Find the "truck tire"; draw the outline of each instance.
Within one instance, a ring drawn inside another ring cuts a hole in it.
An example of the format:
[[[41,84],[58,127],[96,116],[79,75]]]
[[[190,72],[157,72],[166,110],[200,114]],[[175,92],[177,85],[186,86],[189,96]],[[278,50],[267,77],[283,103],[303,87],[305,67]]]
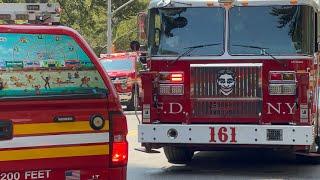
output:
[[[164,148],[164,152],[169,163],[176,164],[186,164],[190,162],[191,162],[192,158],[194,154],[195,153],[187,148],[179,147],[175,147],[167,146],[165,147]]]

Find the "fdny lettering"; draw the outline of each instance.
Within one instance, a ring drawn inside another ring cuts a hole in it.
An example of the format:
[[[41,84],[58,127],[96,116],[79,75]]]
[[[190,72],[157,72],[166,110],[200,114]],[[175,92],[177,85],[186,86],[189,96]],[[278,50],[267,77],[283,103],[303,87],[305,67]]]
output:
[[[217,128],[213,127],[209,127],[210,131],[210,142],[215,143],[237,143],[236,136],[236,128],[234,127],[226,128],[228,127],[223,127]]]
[[[292,115],[295,114],[295,110],[296,104],[294,103],[277,103],[275,104],[267,103],[268,108],[267,109],[267,114],[275,114],[273,113],[280,114],[288,114]]]
[[[178,114],[182,112],[183,110],[183,106],[179,103],[169,103],[169,114]]]

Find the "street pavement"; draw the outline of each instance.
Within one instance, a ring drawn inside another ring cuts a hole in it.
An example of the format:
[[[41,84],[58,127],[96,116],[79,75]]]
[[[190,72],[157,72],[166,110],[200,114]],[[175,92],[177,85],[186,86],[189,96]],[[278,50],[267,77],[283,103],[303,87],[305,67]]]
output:
[[[148,154],[136,151],[133,149],[141,146],[137,141],[137,129],[138,121],[134,112],[127,112],[126,113],[129,131],[128,135],[129,147],[128,180],[199,180],[238,179],[260,179],[274,179],[278,180],[283,179],[311,179],[320,180],[320,165],[313,165],[299,164],[294,160],[294,156],[292,154],[284,152],[251,151],[231,152],[200,152],[195,155],[193,161],[188,165],[175,165],[168,163],[162,150],[160,154]]]

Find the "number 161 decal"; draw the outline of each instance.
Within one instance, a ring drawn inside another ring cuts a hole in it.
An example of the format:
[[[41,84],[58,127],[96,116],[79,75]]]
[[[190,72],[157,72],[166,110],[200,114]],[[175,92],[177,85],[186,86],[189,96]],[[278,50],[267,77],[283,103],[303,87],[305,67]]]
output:
[[[209,127],[210,131],[210,142],[215,143],[237,143],[236,136],[236,128],[234,127],[228,127],[230,128],[224,127],[218,127],[220,128],[213,127]]]

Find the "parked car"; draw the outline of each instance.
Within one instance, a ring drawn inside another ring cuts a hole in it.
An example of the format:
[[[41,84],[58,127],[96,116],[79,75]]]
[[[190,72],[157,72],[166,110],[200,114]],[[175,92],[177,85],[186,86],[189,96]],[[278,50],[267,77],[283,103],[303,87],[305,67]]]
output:
[[[138,107],[139,97],[141,94],[141,79],[138,71],[142,69],[142,64],[138,60],[139,56],[138,53],[115,53],[110,55],[104,54],[100,55],[101,59],[99,60],[107,72],[113,83],[118,93],[121,104],[127,106],[127,110],[135,110],[135,107]]]

